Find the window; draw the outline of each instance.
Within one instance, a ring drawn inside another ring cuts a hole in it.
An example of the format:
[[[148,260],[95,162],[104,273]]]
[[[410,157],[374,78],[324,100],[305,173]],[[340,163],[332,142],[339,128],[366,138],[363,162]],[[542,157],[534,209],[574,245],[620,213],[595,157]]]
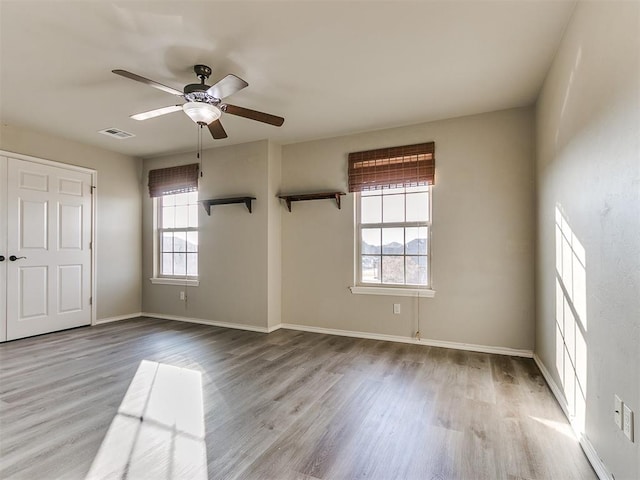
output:
[[[150,170],[148,179],[149,195],[153,198],[154,218],[154,273],[151,283],[198,285],[198,203],[197,199],[199,164],[189,164],[159,169]]]
[[[352,293],[365,293],[402,294],[399,289],[404,289],[406,294],[419,294],[431,288],[430,255],[431,221],[431,187],[434,183],[435,169],[434,146],[433,142],[427,143],[359,152],[349,154],[349,190],[356,193],[356,284],[366,288],[352,287]]]
[[[197,278],[198,274],[198,192],[192,192],[161,196],[156,198],[157,224],[157,252],[156,267],[157,277],[179,278]]]
[[[430,203],[430,186],[418,186],[367,191],[357,194],[357,207],[359,256],[359,283],[364,285],[369,284],[424,287],[430,286],[429,275]]]

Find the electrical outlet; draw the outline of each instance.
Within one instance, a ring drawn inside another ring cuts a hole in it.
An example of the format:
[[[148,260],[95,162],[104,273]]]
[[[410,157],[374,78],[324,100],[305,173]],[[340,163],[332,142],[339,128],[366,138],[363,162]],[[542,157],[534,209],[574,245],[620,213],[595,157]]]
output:
[[[401,305],[397,303],[395,304],[393,304],[393,313],[396,314],[400,314],[401,312]]]
[[[634,442],[633,415],[633,411],[625,404],[623,407],[623,413],[622,417],[623,428],[624,434],[628,437],[631,442]]]
[[[622,402],[620,398],[616,395],[614,395],[614,421],[618,428],[622,429]]]
[[[186,300],[186,296],[185,291],[180,291],[180,297],[179,297],[181,301],[185,301]]]

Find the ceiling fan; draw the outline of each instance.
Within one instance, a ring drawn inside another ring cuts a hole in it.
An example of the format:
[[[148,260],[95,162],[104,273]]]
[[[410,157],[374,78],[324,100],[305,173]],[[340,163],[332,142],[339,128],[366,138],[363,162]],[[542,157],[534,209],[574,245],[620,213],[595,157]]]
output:
[[[194,65],[194,71],[201,83],[187,84],[182,91],[164,85],[133,73],[121,69],[111,70],[116,74],[137,81],[184,99],[187,103],[168,106],[129,116],[136,120],[145,120],[182,110],[195,122],[201,126],[207,125],[213,139],[220,139],[227,138],[227,134],[220,121],[220,117],[223,112],[280,127],[284,122],[284,118],[222,102],[223,99],[248,86],[247,82],[231,73],[212,86],[206,85],[205,82],[211,74],[211,68],[205,65]]]

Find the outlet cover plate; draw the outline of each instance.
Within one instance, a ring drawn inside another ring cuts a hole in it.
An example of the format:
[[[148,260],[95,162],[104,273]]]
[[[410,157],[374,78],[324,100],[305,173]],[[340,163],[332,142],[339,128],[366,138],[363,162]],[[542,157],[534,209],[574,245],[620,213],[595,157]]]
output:
[[[633,412],[627,405],[623,405],[623,428],[624,434],[628,437],[631,442],[634,442],[633,416]]]
[[[614,421],[618,428],[622,429],[622,402],[620,398],[616,395],[614,395]]]

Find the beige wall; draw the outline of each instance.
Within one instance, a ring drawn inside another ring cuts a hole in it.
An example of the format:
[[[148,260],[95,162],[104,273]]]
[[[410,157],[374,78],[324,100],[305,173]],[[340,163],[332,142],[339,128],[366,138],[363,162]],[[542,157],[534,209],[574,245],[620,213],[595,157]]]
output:
[[[569,412],[574,416],[576,425],[616,479],[640,479],[640,442],[638,438],[640,405],[640,2],[580,2],[547,78],[537,106],[538,250],[537,272],[538,306],[536,337],[536,353],[565,395]],[[614,397],[616,393],[636,412],[636,442],[629,442],[613,422]],[[563,230],[570,242],[558,234]]]
[[[293,203],[292,212],[282,212],[282,318],[284,323],[370,333],[411,337],[417,328],[419,314],[422,337],[436,340],[529,350],[533,350],[534,322],[534,157],[533,111],[529,109],[514,109],[492,113],[284,146],[282,150],[282,191],[293,193],[347,189],[347,153],[354,151],[431,141],[436,143],[436,185],[433,192],[432,271],[436,297],[418,301],[414,298],[352,294],[348,288],[354,281],[354,194],[343,196],[341,211],[332,200]],[[393,315],[393,303],[401,303],[401,315]]]
[[[281,175],[282,150],[280,145],[269,141],[268,176],[268,184],[267,199],[269,203],[268,214],[268,246],[267,250],[268,264],[268,327],[273,328],[281,323],[282,309],[282,286],[281,267],[282,263],[281,240],[281,232],[282,228],[281,221],[282,211],[279,198],[276,196],[280,193]]]
[[[271,161],[269,142],[260,141],[240,145],[206,150],[203,154],[203,176],[200,180],[199,199],[246,196],[254,196],[253,213],[249,214],[244,204],[212,206],[210,217],[203,209],[199,210],[200,237],[199,252],[199,287],[191,287],[150,284],[153,271],[152,202],[147,193],[143,193],[143,312],[248,326],[266,330],[269,323],[269,314],[277,316],[277,311],[269,310],[269,238],[270,210],[273,206],[270,189],[270,169],[277,178],[279,167],[277,156]],[[144,184],[149,170],[171,166],[197,162],[193,153],[144,160]],[[188,302],[179,301],[179,291],[187,290]]]
[[[422,336],[430,339],[527,350],[533,348],[533,252],[532,111],[524,108],[280,147],[265,141],[204,151],[201,198],[247,195],[258,197],[251,215],[242,204],[213,207],[210,218],[200,209],[201,233],[200,287],[152,285],[152,204],[145,190],[148,169],[196,161],[193,153],[144,160],[144,172],[139,176],[136,160],[34,133],[14,130],[2,140],[5,149],[99,169],[99,245],[110,245],[99,251],[99,319],[139,311],[142,297],[142,311],[266,329],[282,323],[408,337],[417,329],[419,313]],[[346,156],[349,151],[435,140],[439,184],[434,188],[433,273],[436,298],[417,300],[413,298],[354,295],[348,290],[354,275],[353,195],[344,196],[341,210],[330,200],[294,203],[291,214],[277,200],[276,193],[346,188]],[[113,256],[113,244],[126,233],[136,238],[138,249]],[[142,192],[142,234],[139,215],[130,215],[141,205],[130,199]],[[402,314],[392,314],[392,303],[401,303]],[[188,302],[179,301],[179,291],[187,290]],[[135,286],[127,279],[136,274]]]
[[[96,244],[97,248],[96,271],[97,320],[139,313],[141,308],[141,233],[140,229],[141,215],[141,205],[139,183],[141,160],[45,134],[9,125],[0,125],[0,149],[40,158],[94,169],[98,172]]]

